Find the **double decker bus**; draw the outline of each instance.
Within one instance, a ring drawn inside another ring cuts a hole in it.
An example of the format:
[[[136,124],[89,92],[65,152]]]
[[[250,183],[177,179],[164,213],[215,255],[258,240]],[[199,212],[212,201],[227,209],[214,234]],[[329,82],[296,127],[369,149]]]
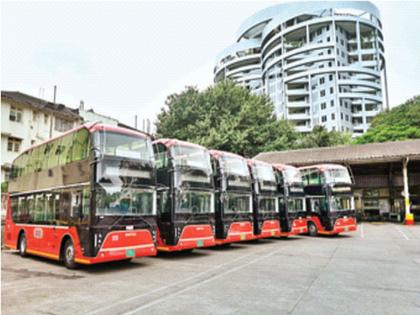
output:
[[[160,139],[153,142],[156,163],[158,192],[158,212],[157,221],[158,225],[157,244],[157,249],[161,251],[171,251],[190,250],[200,247],[215,246],[214,231],[214,183],[209,151],[202,146],[174,139]]]
[[[254,234],[257,239],[262,238],[277,237],[281,236],[279,216],[279,209],[277,187],[275,175],[272,165],[264,162],[250,159],[248,163],[253,183],[252,187],[253,195],[253,210]]]
[[[27,150],[15,159],[9,184],[9,196],[5,226],[5,245],[9,248],[19,250],[21,257],[30,254],[42,256],[63,262],[67,268],[74,268],[79,264],[91,264],[119,260],[128,260],[135,257],[156,255],[153,235],[156,224],[156,179],[154,167],[154,158],[151,139],[143,133],[123,128],[101,124],[86,124]]]
[[[216,189],[215,216],[215,230],[216,244],[219,245],[235,242],[254,239],[253,228],[253,214],[252,185],[251,177],[246,159],[238,155],[224,151],[210,150]]]
[[[357,229],[356,224],[354,201],[351,188],[352,184],[352,180],[347,169],[341,165],[329,164],[301,167],[300,169],[304,183],[304,189],[306,197],[307,209],[308,231],[311,236],[315,236],[319,234],[333,235],[344,232],[354,231]]]
[[[289,165],[279,164],[273,164],[274,169],[275,171],[279,195],[279,209],[281,232],[282,237],[299,234],[304,234],[308,232],[307,226],[305,197],[302,177],[299,169]]]

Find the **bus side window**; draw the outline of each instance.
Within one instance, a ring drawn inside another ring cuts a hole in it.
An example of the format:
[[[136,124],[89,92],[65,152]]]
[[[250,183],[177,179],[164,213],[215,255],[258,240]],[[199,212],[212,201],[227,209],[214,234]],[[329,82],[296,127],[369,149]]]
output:
[[[50,224],[53,224],[55,219],[55,205],[54,200],[55,195],[51,193],[47,194],[46,193],[45,209],[46,207],[45,214],[45,221]]]
[[[18,200],[18,208],[17,210],[16,217],[14,220],[14,222],[20,223],[21,222],[25,222],[24,219],[25,214],[27,211],[27,201],[26,197],[19,197]]]
[[[167,151],[165,146],[159,143],[155,145],[154,146],[154,151],[155,155],[156,167],[157,169],[166,168],[168,167],[168,156]]]
[[[18,198],[16,197],[10,197],[10,206],[12,218],[12,219],[15,223],[16,221],[18,210]]]
[[[34,223],[44,223],[45,199],[43,194],[38,194],[36,195],[35,196],[35,201],[33,213],[32,217]]]
[[[82,198],[83,196],[82,191],[73,191],[71,195],[72,195],[72,200],[70,216],[73,218],[77,219],[82,217]]]
[[[27,198],[27,203],[26,212],[24,215],[24,221],[22,222],[29,223],[33,223],[34,214],[35,210],[35,202],[34,195],[29,195]]]
[[[61,192],[60,197],[60,201],[58,210],[56,213],[56,217],[59,222],[59,224],[67,224],[69,219],[71,203],[71,194],[68,192]]]

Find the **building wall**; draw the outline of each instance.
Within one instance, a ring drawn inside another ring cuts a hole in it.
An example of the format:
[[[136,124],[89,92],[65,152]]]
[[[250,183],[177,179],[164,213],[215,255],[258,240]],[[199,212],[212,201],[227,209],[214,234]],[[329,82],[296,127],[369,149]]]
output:
[[[59,114],[55,114],[50,111],[41,111],[27,105],[14,103],[2,100],[1,103],[1,181],[7,180],[10,166],[15,158],[22,152],[33,145],[40,143],[49,139],[50,137],[50,128],[52,137],[58,136],[64,132],[62,131],[56,130],[61,118]],[[10,111],[12,106],[22,111],[22,118],[20,122],[12,121],[10,119]],[[20,146],[18,152],[8,150],[8,144],[9,138],[20,139]],[[69,120],[70,124],[69,127],[72,128],[81,123],[80,119],[74,120]]]
[[[118,126],[118,120],[116,119],[99,114],[92,111],[88,110],[79,109],[79,115],[84,119],[82,120],[86,123],[93,122],[100,122],[106,124]]]
[[[287,3],[265,9],[246,20],[240,28],[237,38],[237,42],[220,53],[214,71],[214,82],[230,79],[248,88],[258,94],[263,93],[268,95],[274,103],[277,116],[291,120],[295,124],[298,131],[309,132],[317,125],[323,125],[329,130],[348,131],[357,136],[366,131],[373,117],[383,110],[381,74],[385,65],[382,29],[377,8],[369,2],[326,2]]]

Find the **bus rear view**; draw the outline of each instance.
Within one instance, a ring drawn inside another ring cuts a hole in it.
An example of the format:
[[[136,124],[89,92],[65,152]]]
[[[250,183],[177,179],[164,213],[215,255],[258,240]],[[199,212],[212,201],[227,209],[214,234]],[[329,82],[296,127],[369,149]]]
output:
[[[229,243],[254,239],[253,228],[252,182],[246,159],[238,155],[223,151],[211,150],[212,162],[216,188],[215,230],[216,244],[220,245]]]
[[[304,188],[300,170],[290,165],[278,164],[273,164],[276,175],[279,195],[279,209],[281,229],[281,236],[286,237],[292,235],[307,233],[307,229],[306,210]]]
[[[253,209],[254,231],[255,238],[265,238],[281,236],[279,216],[279,211],[277,185],[273,168],[271,164],[255,160],[248,160],[248,164],[251,174],[253,182]]]
[[[308,221],[308,230],[310,235],[314,236],[321,234],[333,235],[345,232],[355,231],[357,228],[356,223],[354,201],[351,188],[352,181],[347,168],[340,165],[329,164],[319,165],[300,168],[304,184],[307,205]]]
[[[214,231],[214,183],[209,151],[205,148],[198,145],[173,139],[159,139],[154,142],[154,149],[156,160],[158,191],[158,227],[157,248],[161,251],[172,251],[189,250],[200,247],[215,246]]]

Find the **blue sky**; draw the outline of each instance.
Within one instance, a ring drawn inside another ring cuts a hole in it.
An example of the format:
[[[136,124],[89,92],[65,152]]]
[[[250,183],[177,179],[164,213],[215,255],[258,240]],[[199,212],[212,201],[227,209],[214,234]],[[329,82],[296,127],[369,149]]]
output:
[[[232,43],[240,23],[258,10],[282,2],[248,1],[179,1],[80,2],[57,1],[53,2],[2,2],[1,6],[1,86],[3,90],[17,90],[47,99],[52,99],[54,85],[58,86],[57,101],[73,107],[78,106],[80,99],[84,100],[87,108],[93,107],[97,112],[114,117],[128,124],[133,124],[135,113],[141,118],[155,119],[168,94],[181,91],[186,84],[204,88],[212,83],[215,58],[219,51]],[[381,13],[388,70],[389,93],[391,105],[399,104],[412,96],[420,94],[420,1],[374,1]]]

